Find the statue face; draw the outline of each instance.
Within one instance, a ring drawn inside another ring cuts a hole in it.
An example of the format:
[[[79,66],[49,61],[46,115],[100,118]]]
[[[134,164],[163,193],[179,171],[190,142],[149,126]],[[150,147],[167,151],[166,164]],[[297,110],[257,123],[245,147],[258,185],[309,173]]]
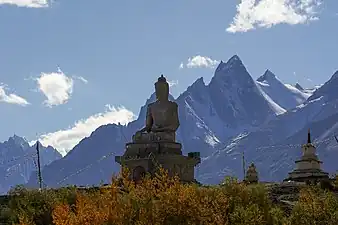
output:
[[[160,100],[168,100],[169,92],[169,88],[167,83],[160,83],[156,85],[155,86],[155,90],[157,99]]]

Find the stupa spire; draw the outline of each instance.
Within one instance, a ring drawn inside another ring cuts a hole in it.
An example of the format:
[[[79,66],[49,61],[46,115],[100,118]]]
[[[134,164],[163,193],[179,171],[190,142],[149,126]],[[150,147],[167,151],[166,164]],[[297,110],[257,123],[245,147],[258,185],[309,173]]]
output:
[[[310,129],[308,129],[308,136],[307,143],[310,144],[311,144],[311,136]]]

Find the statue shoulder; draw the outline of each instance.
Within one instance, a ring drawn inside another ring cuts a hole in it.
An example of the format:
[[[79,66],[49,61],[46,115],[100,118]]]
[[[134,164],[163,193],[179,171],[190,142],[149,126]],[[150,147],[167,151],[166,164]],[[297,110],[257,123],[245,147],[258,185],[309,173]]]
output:
[[[170,101],[169,101],[172,107],[174,108],[178,108],[178,104],[176,102]]]
[[[152,108],[155,104],[155,102],[151,103],[150,102],[147,106],[147,108]]]

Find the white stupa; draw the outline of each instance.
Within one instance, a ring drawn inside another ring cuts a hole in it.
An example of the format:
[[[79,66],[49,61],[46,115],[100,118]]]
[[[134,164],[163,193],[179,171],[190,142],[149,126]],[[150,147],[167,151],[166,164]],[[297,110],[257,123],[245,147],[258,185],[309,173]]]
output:
[[[296,165],[296,167],[293,171],[289,173],[289,177],[285,180],[287,180],[302,182],[316,182],[329,179],[328,173],[322,171],[321,166],[321,162],[316,154],[316,150],[315,146],[311,143],[311,138],[310,129],[308,132],[308,138],[307,143],[302,146],[302,150],[303,154],[300,160],[295,161]]]

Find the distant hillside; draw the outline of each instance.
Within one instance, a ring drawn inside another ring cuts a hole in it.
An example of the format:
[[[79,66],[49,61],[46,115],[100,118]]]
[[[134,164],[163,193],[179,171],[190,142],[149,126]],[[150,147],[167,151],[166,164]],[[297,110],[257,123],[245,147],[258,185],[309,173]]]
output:
[[[306,101],[309,94],[295,88],[291,88],[281,83],[277,78],[267,79],[267,75],[257,81],[253,80],[239,57],[235,55],[226,62],[221,61],[217,67],[214,75],[209,84],[205,84],[202,78],[198,79],[181,94],[177,99],[173,99],[179,106],[180,127],[177,133],[177,140],[182,143],[184,152],[195,151],[200,151],[203,161],[198,170],[197,178],[204,182],[214,182],[228,174],[233,174],[240,177],[242,173],[238,168],[242,166],[232,151],[224,150],[224,147],[231,148],[231,143],[242,147],[238,149],[251,149],[251,143],[236,144],[236,142],[248,135],[259,134],[253,139],[258,141],[252,147],[255,148],[261,145],[272,145],[305,126],[309,121],[301,120],[294,118],[297,123],[290,119],[288,123],[277,121],[284,121],[280,118],[289,117],[299,102],[299,110],[316,112],[317,108],[309,106],[305,107],[301,103],[312,105]],[[99,127],[89,137],[84,139],[63,158],[52,163],[44,168],[43,172],[44,182],[51,187],[56,187],[70,184],[85,185],[99,184],[100,182],[109,183],[112,173],[119,171],[120,167],[114,161],[114,156],[123,154],[126,141],[130,141],[132,136],[136,130],[141,128],[144,124],[146,105],[155,100],[154,93],[141,108],[138,119],[125,126],[112,124]],[[281,125],[280,138],[271,139],[263,133],[258,132],[263,129],[267,129],[272,124]],[[27,186],[36,186],[36,176],[32,176]],[[266,177],[263,172],[263,179],[271,179],[270,175]],[[263,87],[263,83],[268,84],[269,88]],[[248,154],[248,160],[254,157]],[[264,158],[269,158],[267,152]],[[271,164],[265,164],[266,168]],[[301,116],[302,120],[307,117]]]
[[[36,176],[36,145],[30,147],[28,143],[24,138],[14,135],[15,136],[11,137],[6,141],[0,144],[0,194],[6,193],[10,188],[18,184],[24,184],[28,182],[29,178],[32,174]],[[51,146],[45,147],[40,144],[41,156],[41,166],[47,165],[56,160],[62,158],[61,154],[52,147]]]

